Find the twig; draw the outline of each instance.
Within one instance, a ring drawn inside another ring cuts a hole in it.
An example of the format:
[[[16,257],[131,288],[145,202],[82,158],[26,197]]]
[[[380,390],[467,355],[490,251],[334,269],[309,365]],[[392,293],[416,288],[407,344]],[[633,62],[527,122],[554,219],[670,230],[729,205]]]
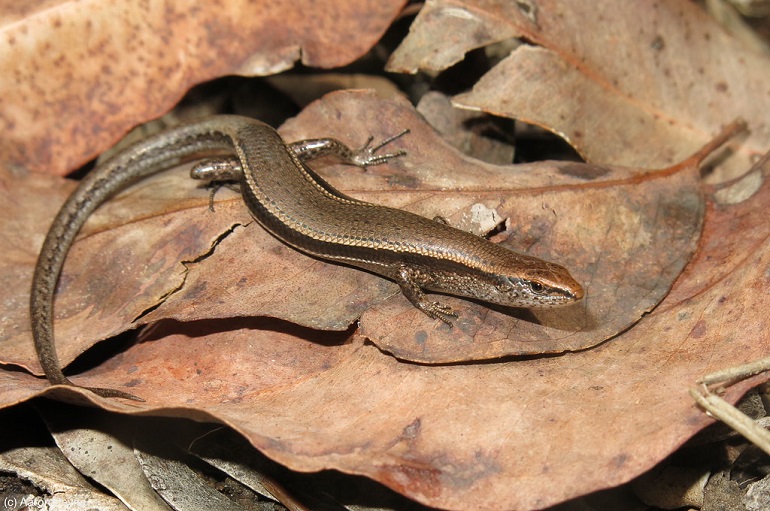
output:
[[[758,447],[770,455],[770,432],[761,425],[711,391],[708,385],[721,384],[730,384],[742,379],[770,370],[770,357],[760,360],[709,374],[700,379],[699,386],[690,389],[690,394],[699,406],[705,410],[707,414],[723,422]]]

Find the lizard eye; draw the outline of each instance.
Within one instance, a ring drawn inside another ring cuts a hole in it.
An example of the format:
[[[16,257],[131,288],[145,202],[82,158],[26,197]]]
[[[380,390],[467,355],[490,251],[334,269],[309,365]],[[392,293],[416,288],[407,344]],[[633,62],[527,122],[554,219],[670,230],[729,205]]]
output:
[[[541,283],[537,282],[529,282],[528,284],[531,291],[536,294],[540,294],[544,292],[545,288]]]

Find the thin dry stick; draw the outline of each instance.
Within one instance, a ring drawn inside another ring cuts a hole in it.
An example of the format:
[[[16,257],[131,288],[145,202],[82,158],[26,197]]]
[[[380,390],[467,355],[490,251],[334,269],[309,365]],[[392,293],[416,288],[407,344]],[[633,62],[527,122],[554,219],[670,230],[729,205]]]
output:
[[[766,371],[770,371],[770,357],[769,357],[742,365],[733,367],[712,373],[701,378],[698,382],[707,385],[712,385],[717,383],[734,382]]]
[[[712,392],[707,385],[721,384],[726,382],[730,384],[742,379],[770,370],[770,357],[720,371],[704,376],[699,382],[701,386],[690,389],[690,393],[697,403],[710,415],[726,424],[764,451],[770,455],[770,431]]]
[[[715,394],[711,393],[705,386],[702,389],[703,394],[696,388],[690,389],[690,394],[701,407],[710,415],[723,422],[758,447],[770,455],[770,432],[756,423],[755,421],[733,406]]]

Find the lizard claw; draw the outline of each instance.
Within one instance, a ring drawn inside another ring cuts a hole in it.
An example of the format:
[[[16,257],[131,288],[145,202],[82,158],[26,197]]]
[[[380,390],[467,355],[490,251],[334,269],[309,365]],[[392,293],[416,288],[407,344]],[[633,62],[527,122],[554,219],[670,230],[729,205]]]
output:
[[[351,158],[355,165],[363,167],[378,165],[386,162],[391,159],[403,156],[407,154],[405,150],[399,150],[395,152],[384,154],[376,154],[376,152],[386,145],[409,133],[410,129],[406,129],[399,133],[390,137],[371,147],[369,147],[375,137],[370,136],[365,144],[361,147],[355,150]]]
[[[420,308],[420,309],[430,317],[441,321],[448,325],[451,329],[453,325],[453,321],[459,316],[451,307],[439,302],[424,302]]]

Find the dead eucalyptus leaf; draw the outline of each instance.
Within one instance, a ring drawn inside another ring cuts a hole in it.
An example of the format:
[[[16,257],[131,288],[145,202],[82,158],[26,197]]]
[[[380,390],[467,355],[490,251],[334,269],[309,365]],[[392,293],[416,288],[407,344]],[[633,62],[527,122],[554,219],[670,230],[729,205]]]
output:
[[[166,511],[171,510],[153,490],[135,456],[131,439],[134,428],[134,423],[114,414],[85,410],[73,417],[70,408],[52,406],[39,409],[57,445],[69,462],[79,471],[109,490],[131,509]],[[82,427],[87,423],[89,427]]]
[[[513,163],[515,150],[514,145],[492,138],[483,136],[485,128],[496,129],[486,114],[459,109],[452,107],[450,98],[438,92],[432,91],[422,96],[416,109],[440,135],[442,139],[465,154],[486,162],[503,165]],[[506,135],[493,130],[496,135]]]
[[[626,328],[663,298],[694,250],[700,230],[703,207],[695,162],[662,173],[559,162],[502,167],[484,164],[458,154],[418,124],[403,144],[409,155],[388,166],[369,169],[366,175],[343,169],[345,175],[331,181],[346,183],[342,190],[372,202],[408,209],[428,217],[441,215],[454,225],[462,225],[475,203],[494,210],[510,222],[504,236],[509,247],[566,265],[587,290],[585,303],[567,309],[531,310],[511,317],[512,310],[441,297],[462,313],[454,329],[425,318],[397,293],[382,306],[371,309],[362,317],[362,332],[383,348],[406,360],[437,363],[579,349],[596,344]],[[291,140],[319,134],[293,128],[294,122],[327,126],[333,135],[347,141],[353,131],[343,120],[337,129],[333,120],[352,98],[338,93],[309,108],[285,128]],[[420,122],[398,106],[381,101],[364,106],[356,117],[375,131],[384,117],[392,133]],[[368,189],[384,189],[395,184],[409,193],[366,194]],[[362,178],[377,174],[379,183],[365,182]]]
[[[137,124],[164,114],[194,84],[229,74],[266,75],[289,69],[300,61],[307,66],[327,68],[348,64],[368,51],[377,42],[405,2],[401,0],[356,2],[331,0],[278,3],[270,1],[225,0],[191,6],[184,2],[117,2],[53,0],[29,0],[22,7],[5,1],[1,9],[4,23],[0,29],[0,95],[7,100],[0,103],[0,127],[4,135],[0,143],[0,166],[27,169],[61,175],[69,172],[102,151]]]
[[[770,147],[770,127],[765,116],[770,107],[766,84],[770,79],[770,57],[749,50],[722,29],[694,3],[664,0],[651,4],[602,1],[589,6],[562,0],[523,2],[482,3],[459,0],[428,1],[413,24],[408,37],[392,57],[388,69],[413,72],[420,68],[443,69],[471,49],[514,37],[522,37],[538,46],[521,45],[475,84],[472,91],[454,97],[455,105],[531,122],[563,136],[591,162],[639,167],[662,168],[678,163],[706,142],[719,127],[739,116],[748,121],[750,136],[733,147],[734,153],[718,163],[722,173],[738,175],[750,166],[751,158]]]
[[[42,496],[14,494],[8,487],[4,487],[3,500],[5,509],[49,509],[53,510],[66,509],[97,509],[107,511],[124,511],[129,510],[117,499],[105,494],[91,484],[69,464],[67,460],[56,447],[25,446],[5,449],[0,454],[0,469],[6,473],[12,473],[23,479],[28,480],[48,493]]]
[[[363,144],[361,133],[372,133],[380,139],[410,126],[412,135],[398,144],[410,154],[385,166],[361,170],[343,166],[328,167],[322,172],[344,192],[370,202],[409,210],[427,217],[442,216],[455,226],[473,226],[473,209],[479,206],[506,219],[507,229],[496,238],[507,247],[567,265],[586,290],[587,299],[569,308],[523,311],[439,296],[458,310],[460,317],[452,330],[416,310],[392,283],[368,273],[312,259],[280,243],[253,222],[238,195],[228,194],[213,214],[207,211],[208,198],[181,170],[144,181],[105,206],[72,249],[63,273],[56,310],[57,350],[65,365],[95,342],[135,326],[167,318],[183,321],[242,316],[271,316],[314,329],[347,330],[363,313],[362,332],[384,349],[405,360],[438,363],[497,358],[502,356],[559,352],[591,347],[626,329],[662,300],[697,245],[703,207],[695,163],[667,173],[554,162],[501,167],[469,159],[442,142],[404,100],[385,100],[366,93],[334,93],[310,107],[282,130],[288,140],[325,136]],[[36,368],[23,288],[4,287],[14,305],[8,311],[10,328],[0,333],[5,362]],[[19,224],[19,238],[8,238],[10,254],[31,231],[40,240],[44,227],[31,228]],[[31,274],[36,254],[24,245],[27,271]],[[19,275],[9,272],[7,278],[18,281]],[[10,192],[24,197],[27,191]]]
[[[150,452],[146,452],[141,445],[136,448],[136,456],[145,475],[159,495],[171,505],[175,511],[196,511],[202,509],[215,509],[225,511],[246,511],[246,509],[213,488],[208,484],[186,464],[179,460],[158,456]]]

